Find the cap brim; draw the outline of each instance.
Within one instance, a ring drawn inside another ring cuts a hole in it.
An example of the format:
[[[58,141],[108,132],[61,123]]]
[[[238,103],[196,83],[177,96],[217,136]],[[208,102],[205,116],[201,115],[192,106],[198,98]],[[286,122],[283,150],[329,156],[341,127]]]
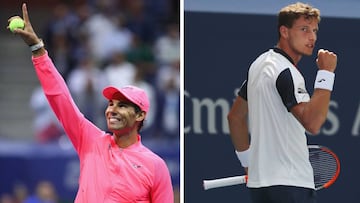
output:
[[[103,89],[103,95],[106,99],[111,100],[115,99],[116,100],[123,100],[128,101],[136,105],[142,110],[146,112],[148,112],[149,108],[149,101],[145,92],[145,91],[136,87],[132,87],[130,86],[119,89],[113,86],[109,86]]]
[[[115,99],[125,99],[131,101],[126,95],[116,88],[114,87],[107,87],[103,89],[103,95],[106,99],[110,100]]]

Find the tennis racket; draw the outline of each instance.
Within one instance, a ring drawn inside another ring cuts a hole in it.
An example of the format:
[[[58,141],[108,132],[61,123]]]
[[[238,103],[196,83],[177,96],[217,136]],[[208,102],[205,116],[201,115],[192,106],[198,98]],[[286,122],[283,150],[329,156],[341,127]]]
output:
[[[321,189],[330,187],[334,183],[338,177],[340,172],[340,162],[336,154],[328,148],[323,146],[317,145],[308,145],[309,153],[309,159],[312,166],[314,174],[315,190],[319,190]],[[241,176],[237,176],[207,180],[203,180],[203,186],[205,190],[216,188],[229,186],[243,184],[247,183],[247,175],[243,175]]]

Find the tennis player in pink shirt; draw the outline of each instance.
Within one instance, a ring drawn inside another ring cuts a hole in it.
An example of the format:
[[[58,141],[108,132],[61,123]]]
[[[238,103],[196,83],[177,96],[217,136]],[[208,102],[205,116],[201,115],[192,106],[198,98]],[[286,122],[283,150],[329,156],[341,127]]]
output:
[[[79,186],[75,202],[80,203],[174,203],[172,183],[169,171],[164,160],[143,145],[139,133],[149,108],[149,101],[147,95],[142,89],[132,86],[128,86],[118,89],[114,87],[108,87],[103,90],[103,95],[109,102],[105,112],[108,128],[112,133],[112,135],[101,130],[83,116],[75,104],[63,79],[56,69],[43,44],[34,31],[29,20],[26,4],[23,4],[22,9],[25,26],[24,30],[20,29],[15,29],[14,33],[21,36],[26,44],[30,46],[32,53],[32,59],[36,73],[52,108],[70,139],[79,156],[80,166]],[[20,16],[13,16],[9,20]]]

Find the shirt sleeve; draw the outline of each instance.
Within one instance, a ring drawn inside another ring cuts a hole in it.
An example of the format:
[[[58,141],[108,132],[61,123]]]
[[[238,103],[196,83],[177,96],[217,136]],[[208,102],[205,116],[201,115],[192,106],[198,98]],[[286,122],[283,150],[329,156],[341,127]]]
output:
[[[91,141],[91,137],[94,136],[104,134],[100,129],[95,126],[83,116],[74,102],[63,78],[57,70],[47,53],[43,55],[38,57],[32,57],[33,64],[35,68],[36,73],[44,91],[44,93],[53,111],[58,119],[62,125],[65,131],[75,148],[78,153],[80,153],[82,146]]]
[[[247,80],[245,80],[242,84],[238,93],[238,96],[240,96],[245,100],[247,101]]]
[[[164,160],[160,159],[159,160],[155,168],[154,183],[153,187],[151,191],[151,202],[154,203],[165,203],[163,202],[169,203],[173,203],[174,201],[174,195],[173,190],[170,173]]]
[[[299,103],[309,101],[310,98],[308,92],[306,91],[305,84],[303,77],[296,76],[292,75],[292,74],[289,68],[287,68],[282,71],[279,75],[276,81],[276,87],[281,98],[283,103],[289,112],[291,111],[291,108]]]

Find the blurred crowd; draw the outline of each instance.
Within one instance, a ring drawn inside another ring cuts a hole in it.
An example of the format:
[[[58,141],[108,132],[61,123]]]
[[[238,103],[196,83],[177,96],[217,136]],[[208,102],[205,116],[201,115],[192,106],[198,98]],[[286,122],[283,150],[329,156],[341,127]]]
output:
[[[66,201],[61,200],[58,196],[56,189],[52,183],[48,181],[44,180],[40,180],[35,187],[34,191],[29,191],[27,187],[25,185],[19,184],[15,185],[13,189],[13,194],[3,194],[0,198],[0,203],[58,203],[63,202],[65,203]]]
[[[70,1],[60,2],[53,6],[52,15],[47,21],[47,25],[43,31],[37,31],[42,38],[55,65],[67,83],[75,102],[85,116],[103,130],[107,130],[104,115],[107,102],[102,95],[102,89],[108,85],[119,87],[126,85],[134,85],[146,90],[150,100],[151,106],[143,129],[140,133],[144,139],[151,138],[179,139],[180,107],[180,8],[179,0],[90,0],[80,3],[69,3]],[[64,132],[55,118],[43,94],[41,87],[34,89],[30,104],[36,116],[34,120],[35,133],[37,140],[44,143],[58,139]]]

